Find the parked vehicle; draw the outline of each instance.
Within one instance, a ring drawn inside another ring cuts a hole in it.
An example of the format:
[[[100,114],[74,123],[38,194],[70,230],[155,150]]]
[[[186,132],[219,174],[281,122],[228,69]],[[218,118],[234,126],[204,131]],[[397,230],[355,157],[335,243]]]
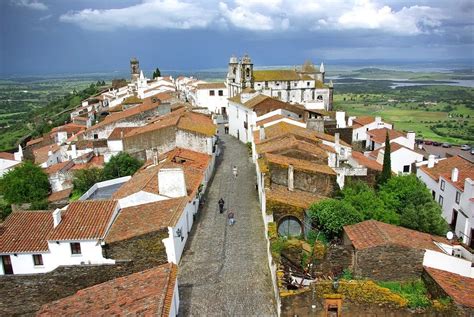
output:
[[[442,144],[439,142],[433,141],[432,145],[435,146],[439,146]]]
[[[471,148],[471,154],[474,155],[474,148]]]
[[[451,148],[451,144],[447,143],[443,143],[442,146],[444,148]]]
[[[464,151],[467,151],[471,149],[471,147],[469,145],[465,144],[461,146],[460,149]]]
[[[429,140],[425,140],[424,143],[426,145],[432,145],[433,143],[433,141]]]

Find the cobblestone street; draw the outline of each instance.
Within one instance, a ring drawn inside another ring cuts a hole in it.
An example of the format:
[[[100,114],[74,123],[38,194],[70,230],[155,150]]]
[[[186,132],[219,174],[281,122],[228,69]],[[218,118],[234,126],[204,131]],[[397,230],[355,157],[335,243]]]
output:
[[[246,146],[230,136],[220,133],[220,146],[223,151],[219,157],[214,178],[208,189],[207,200],[199,215],[179,267],[180,316],[272,316],[276,315],[270,271],[268,267],[264,229],[255,188],[255,169],[248,156]],[[236,223],[232,226],[227,225],[227,212],[229,208],[234,212]],[[225,214],[219,214],[218,201],[221,197],[225,200]],[[238,176],[235,180],[232,174],[232,168],[235,164],[238,168]]]

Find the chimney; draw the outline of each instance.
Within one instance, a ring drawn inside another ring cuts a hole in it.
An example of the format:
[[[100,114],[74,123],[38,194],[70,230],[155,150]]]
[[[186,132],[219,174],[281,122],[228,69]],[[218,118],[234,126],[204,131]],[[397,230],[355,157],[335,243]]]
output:
[[[412,131],[408,131],[406,136],[409,141],[410,146],[409,147],[410,149],[414,149],[415,141],[415,139],[416,133]]]
[[[435,160],[436,156],[434,155],[429,155],[428,159],[428,163],[427,167],[429,168],[433,168],[435,164]]]
[[[123,139],[124,133],[122,128],[120,131],[120,139]]]
[[[293,165],[290,164],[288,167],[288,189],[289,191],[293,191],[294,189],[294,169]]]
[[[453,182],[457,182],[458,181],[459,171],[457,168],[453,168],[452,171],[451,175],[451,179]]]
[[[153,163],[154,165],[158,165],[159,161],[158,163],[158,152],[156,148],[154,148],[153,151]]]
[[[187,196],[187,193],[184,172],[182,168],[164,168],[159,170],[158,175],[159,194],[162,195],[174,198]]]
[[[259,137],[260,141],[265,139],[265,129],[263,125],[261,127],[260,125],[259,132]]]
[[[335,146],[339,146],[340,144],[340,133],[335,133]]]
[[[53,227],[56,228],[58,226],[61,221],[61,211],[60,209],[56,209],[52,214],[53,218]]]

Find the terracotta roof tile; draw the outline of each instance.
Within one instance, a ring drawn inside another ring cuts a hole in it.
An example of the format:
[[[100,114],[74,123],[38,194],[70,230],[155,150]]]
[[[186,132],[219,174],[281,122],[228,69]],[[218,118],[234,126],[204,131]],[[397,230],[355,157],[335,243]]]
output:
[[[215,82],[211,83],[202,83],[197,85],[197,89],[226,89],[226,87],[225,83],[218,82]]]
[[[254,81],[287,81],[300,80],[302,79],[298,73],[294,70],[287,70],[283,69],[281,70],[254,70],[253,74],[254,76]]]
[[[178,147],[164,154],[169,161],[177,163],[184,166],[189,166],[204,170],[208,167],[211,160],[211,156],[207,154],[202,153],[193,151],[188,149],[180,148]]]
[[[69,188],[60,191],[54,192],[48,196],[48,201],[51,202],[61,201],[61,200],[69,198],[73,188]]]
[[[115,279],[80,290],[75,294],[59,300],[43,305],[36,316],[157,316],[168,317],[170,313],[176,282],[177,284],[177,266],[171,263]]]
[[[261,154],[266,153],[273,153],[278,154],[285,150],[290,150],[292,149],[301,151],[306,153],[311,154],[323,160],[327,160],[328,156],[326,149],[323,149],[320,147],[321,141],[309,142],[302,140],[297,139],[294,135],[283,135],[283,136],[271,139],[272,140],[265,140],[256,145],[256,149],[257,153]]]
[[[14,154],[12,153],[4,152],[0,152],[0,159],[10,160],[14,160]]]
[[[72,168],[74,165],[73,161],[67,161],[59,163],[50,166],[44,169],[45,172],[50,175],[56,173],[60,171],[66,171]]]
[[[375,117],[371,116],[361,116],[354,119],[353,118],[353,123],[358,124],[361,126],[363,126],[369,124],[373,122],[375,122]]]
[[[47,145],[36,149],[34,150],[33,151],[34,160],[35,164],[41,164],[47,161],[49,156],[48,154],[50,150],[53,154],[54,153],[59,150],[59,146],[56,144],[50,144],[52,145]]]
[[[376,161],[376,160],[368,158],[369,157],[364,156],[364,154],[353,150],[352,155],[353,159],[355,160],[361,165],[373,170],[382,171],[383,167],[383,166]]]
[[[39,138],[33,139],[27,142],[26,145],[27,146],[33,145],[39,143],[43,141],[43,137],[41,137]]]
[[[108,140],[120,140],[128,133],[137,128],[138,127],[118,127],[114,129],[110,135],[109,134]]]
[[[47,252],[48,248],[47,237],[53,228],[53,219],[51,211],[18,211],[10,214],[0,227],[0,253],[42,252]]]
[[[474,164],[466,159],[460,156],[454,156],[440,161],[432,168],[429,168],[425,165],[421,167],[421,170],[436,181],[438,182],[440,177],[442,177],[461,190],[464,190],[464,185],[466,177],[474,180]],[[456,168],[459,170],[458,181],[454,183],[451,179],[451,173],[454,168]]]
[[[441,252],[441,249],[434,244],[434,241],[442,242],[449,244],[449,242],[444,238],[417,231],[394,225],[388,224],[374,220],[368,220],[352,225],[344,226],[344,230],[356,249],[365,249],[378,246],[389,245],[396,245],[416,249],[428,249]]]
[[[167,227],[174,226],[181,215],[187,202],[187,198],[174,198],[125,208],[121,210],[117,218],[113,224],[105,239],[106,243],[110,243],[125,240],[160,230]]]
[[[264,155],[266,159],[269,163],[272,163],[285,166],[293,165],[295,170],[302,170],[311,172],[322,173],[332,175],[336,175],[333,169],[332,169],[327,165],[319,164],[304,160],[294,158],[281,155],[277,155],[268,153]]]
[[[474,278],[467,277],[463,276],[457,274],[428,267],[424,267],[425,270],[436,282],[456,303],[467,307],[474,308]]]
[[[401,132],[396,130],[384,128],[381,129],[375,129],[368,131],[367,130],[367,134],[371,136],[371,140],[375,141],[377,143],[384,143],[385,141],[387,132],[388,132],[390,141],[399,137],[407,137]]]
[[[86,127],[82,125],[78,125],[73,123],[69,123],[61,126],[58,126],[52,129],[52,132],[66,132],[69,134],[75,134],[83,130],[85,130]]]
[[[117,202],[112,200],[103,200],[99,201],[80,201],[72,202],[67,208],[67,210],[62,212],[61,221],[57,227],[53,229],[47,239],[50,240],[78,240],[101,239],[104,237],[107,229],[112,220],[112,218],[117,207]]]
[[[316,195],[308,192],[296,190],[290,192],[287,187],[274,184],[272,184],[271,187],[266,189],[266,199],[271,200],[290,205],[306,209],[310,207],[314,203],[322,200],[327,198],[327,197]]]

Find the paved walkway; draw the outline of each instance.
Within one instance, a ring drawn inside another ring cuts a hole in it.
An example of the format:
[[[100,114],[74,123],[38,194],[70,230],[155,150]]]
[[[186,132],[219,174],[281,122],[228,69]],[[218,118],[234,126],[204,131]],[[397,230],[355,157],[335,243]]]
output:
[[[264,229],[255,188],[255,169],[248,156],[246,146],[230,136],[221,134],[221,153],[214,178],[208,189],[207,200],[195,225],[179,267],[180,316],[276,316],[270,271],[268,267]],[[226,213],[219,215],[218,202],[221,196],[225,201],[225,207],[234,211],[236,222],[233,226],[228,226]],[[232,165],[238,166],[239,176],[235,180],[232,172]]]

